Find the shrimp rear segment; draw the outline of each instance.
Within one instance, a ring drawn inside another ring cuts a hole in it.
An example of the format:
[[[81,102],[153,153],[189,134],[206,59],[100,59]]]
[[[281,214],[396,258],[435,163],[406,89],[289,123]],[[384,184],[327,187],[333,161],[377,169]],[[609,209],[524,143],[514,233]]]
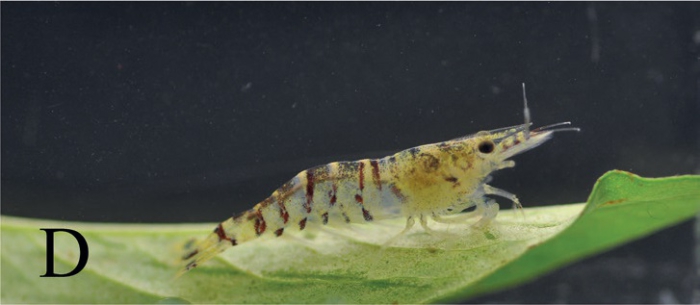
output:
[[[390,177],[390,161],[386,158],[378,160],[365,159],[353,162],[336,162],[302,171],[267,198],[252,209],[230,218],[218,225],[209,236],[182,256],[185,266],[181,273],[191,269],[229,248],[263,235],[273,234],[280,237],[286,229],[303,230],[310,223],[328,224],[336,222],[341,223],[356,223],[396,217],[401,214],[400,203],[404,198],[388,184],[385,178]]]

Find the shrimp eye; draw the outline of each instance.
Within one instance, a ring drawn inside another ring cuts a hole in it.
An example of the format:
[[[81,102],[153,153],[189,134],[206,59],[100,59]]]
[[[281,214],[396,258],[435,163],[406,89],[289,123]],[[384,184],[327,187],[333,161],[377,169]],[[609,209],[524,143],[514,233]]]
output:
[[[479,152],[483,153],[484,154],[488,154],[494,151],[494,143],[490,141],[487,140],[480,143],[479,142],[478,148]]]

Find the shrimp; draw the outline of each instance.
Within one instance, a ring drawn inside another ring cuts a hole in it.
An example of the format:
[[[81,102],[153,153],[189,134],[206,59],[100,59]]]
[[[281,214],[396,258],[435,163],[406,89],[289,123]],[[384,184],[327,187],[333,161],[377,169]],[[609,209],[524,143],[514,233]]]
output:
[[[440,223],[455,223],[473,216],[482,216],[473,226],[482,227],[487,225],[497,216],[499,205],[485,195],[508,198],[516,208],[522,209],[519,199],[513,194],[489,185],[491,172],[514,167],[516,163],[508,158],[534,148],[550,139],[555,131],[581,131],[574,127],[566,127],[570,122],[557,123],[530,130],[530,115],[523,83],[524,124],[487,131],[483,131],[456,139],[414,147],[380,159],[366,159],[355,161],[334,162],[302,171],[251,209],[218,224],[211,233],[182,256],[184,266],[179,275],[197,266],[229,248],[265,235],[273,234],[279,238],[288,229],[304,230],[308,223],[323,224],[334,223],[360,223],[400,217],[406,217],[406,226],[399,236],[412,228],[417,218],[425,231],[432,232],[427,223],[428,217]],[[461,217],[447,218],[442,216],[457,214],[471,207],[477,208]]]

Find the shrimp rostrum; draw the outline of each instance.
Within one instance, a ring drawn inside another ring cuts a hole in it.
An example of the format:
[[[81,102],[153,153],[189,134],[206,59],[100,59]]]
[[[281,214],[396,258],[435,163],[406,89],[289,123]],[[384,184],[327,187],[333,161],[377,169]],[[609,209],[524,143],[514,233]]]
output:
[[[426,231],[430,231],[427,222],[429,218],[437,222],[452,223],[461,221],[472,216],[481,217],[474,225],[478,227],[486,226],[496,217],[499,207],[497,203],[487,195],[508,198],[517,209],[522,207],[516,195],[489,185],[491,173],[501,169],[514,167],[516,163],[509,158],[536,147],[550,139],[554,132],[580,130],[569,126],[571,122],[564,122],[531,129],[527,99],[524,97],[524,124],[487,131],[447,141],[414,147],[380,159],[367,159],[345,162],[334,162],[302,171],[251,209],[218,224],[210,234],[182,256],[184,267],[181,273],[191,269],[229,248],[264,235],[282,236],[288,229],[303,230],[310,223],[325,225],[331,223],[362,223],[400,217],[406,217],[406,226],[402,233],[412,228],[417,220]],[[470,207],[476,207],[474,211],[455,217],[442,218],[448,215],[459,214]]]

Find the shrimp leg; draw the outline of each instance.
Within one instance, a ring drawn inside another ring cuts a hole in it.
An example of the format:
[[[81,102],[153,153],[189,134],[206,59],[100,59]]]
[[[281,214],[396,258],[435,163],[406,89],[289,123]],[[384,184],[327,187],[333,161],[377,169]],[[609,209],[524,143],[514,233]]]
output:
[[[494,199],[488,199],[482,204],[483,208],[482,218],[471,226],[478,228],[482,228],[489,224],[495,218],[499,210],[499,206]]]
[[[382,247],[386,247],[392,244],[393,243],[408,232],[415,224],[415,220],[413,216],[408,216],[407,219],[405,228],[399,233],[396,235],[392,237],[385,242]]]
[[[516,209],[516,208],[522,211],[522,206],[517,196],[507,191],[493,187],[487,184],[484,184],[483,187],[484,193],[488,195],[493,195],[509,199],[513,202],[513,208]]]
[[[431,218],[435,221],[439,223],[448,224],[459,224],[469,219],[479,215],[483,208],[480,204],[475,211],[469,212],[453,217],[447,218],[443,218],[442,216],[438,215],[432,215],[432,217]]]
[[[422,226],[425,231],[434,237],[445,238],[450,235],[447,233],[434,230],[429,227],[428,226],[427,221],[428,217],[425,215],[421,214],[420,218],[419,218],[421,226]]]

